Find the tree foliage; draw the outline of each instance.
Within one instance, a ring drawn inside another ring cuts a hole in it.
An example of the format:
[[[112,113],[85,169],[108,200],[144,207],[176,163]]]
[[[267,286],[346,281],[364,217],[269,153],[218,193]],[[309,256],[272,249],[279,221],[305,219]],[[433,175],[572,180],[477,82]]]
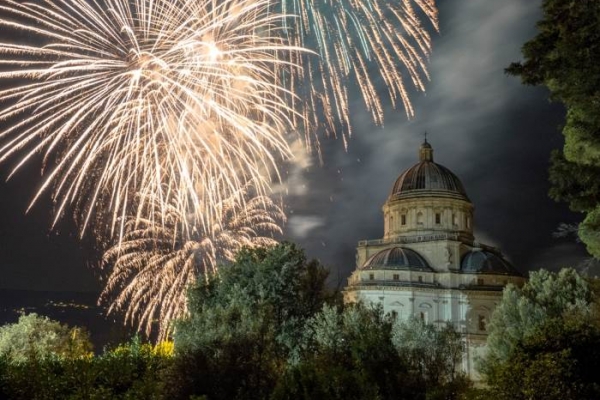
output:
[[[593,294],[588,284],[575,270],[568,268],[555,273],[544,270],[531,272],[529,281],[521,288],[509,284],[504,290],[502,299],[493,314],[488,327],[487,353],[484,359],[480,360],[479,368],[484,374],[488,374],[493,365],[507,361],[517,345],[530,336],[535,334],[539,328],[550,320],[561,320],[565,317],[575,315],[589,317],[592,309]]]
[[[307,323],[304,337],[303,352],[299,362],[290,366],[274,391],[273,399],[431,399],[456,399],[471,386],[467,378],[457,372],[462,358],[462,338],[450,325],[440,329],[419,320],[400,321],[390,315],[384,315],[380,307],[370,308],[358,303],[344,308],[327,306]]]
[[[229,333],[223,332],[215,332],[214,338],[232,336],[236,329],[256,329],[245,325],[259,323],[248,318],[240,318],[244,313],[269,320],[277,340],[291,349],[304,321],[320,310],[325,301],[333,300],[333,294],[326,287],[327,270],[315,260],[307,261],[303,251],[290,243],[283,243],[270,248],[247,248],[240,251],[232,264],[221,267],[219,276],[207,279],[199,279],[200,283],[189,291],[189,308],[190,318],[179,323],[175,335],[176,349],[192,349],[203,344],[198,339],[212,334],[206,330],[215,325],[210,323],[210,319],[217,318],[217,323],[221,316],[213,315],[223,313],[228,316],[229,325],[219,327],[233,330]]]
[[[172,362],[172,346],[164,343],[154,346],[141,342],[138,337],[112,350],[107,350],[102,355],[76,358],[64,358],[52,357],[28,359],[17,363],[0,360],[0,398],[15,400],[40,400],[71,399],[76,400],[167,399],[167,380]]]
[[[600,361],[599,354],[600,327],[597,303],[598,295],[598,282],[585,280],[572,269],[564,269],[557,273],[542,270],[531,273],[530,280],[520,289],[510,285],[505,289],[502,300],[494,312],[490,321],[487,353],[478,365],[489,387],[486,397],[500,399],[595,399],[600,395],[600,378],[590,371],[595,371]]]
[[[567,108],[567,116],[564,128],[565,144],[562,150],[551,157],[550,179],[553,185],[550,194],[555,199],[568,202],[573,210],[587,212],[588,216],[582,226],[580,236],[591,254],[600,259],[600,226],[597,216],[600,212],[600,191],[598,185],[600,176],[600,2],[593,0],[543,0],[543,19],[538,22],[538,35],[523,46],[524,62],[511,64],[507,70],[509,74],[520,76],[523,82],[530,85],[545,85],[551,92],[552,98],[563,103]]]
[[[402,382],[402,377],[406,376],[406,365],[392,346],[391,338],[392,320],[384,316],[381,309],[368,309],[360,304],[344,308],[326,306],[308,322],[305,330],[302,357],[287,370],[274,392],[273,399],[366,399],[384,399],[401,398],[402,390],[409,390],[410,382]]]
[[[600,363],[600,330],[597,326],[586,321],[570,318],[564,323],[560,323],[556,320],[548,320],[538,329],[535,335],[530,335],[518,343],[505,362],[495,365],[490,372],[488,383],[491,389],[489,397],[501,400],[590,400],[600,398],[600,378],[597,373]]]
[[[72,328],[43,316],[32,313],[20,316],[18,323],[3,325],[0,329],[0,357],[4,357],[11,362],[23,362],[35,358],[59,357],[64,358],[78,358],[88,356],[93,348],[89,338],[89,334],[84,329],[77,327]]]
[[[414,372],[424,386],[442,388],[464,378],[459,369],[465,350],[463,341],[460,333],[456,331],[452,325],[448,324],[441,328],[435,326],[431,324],[426,324],[418,318],[412,318],[405,321],[396,321],[393,327],[392,341],[398,353],[402,355],[408,363],[409,369]]]
[[[189,291],[189,317],[175,325],[175,351],[181,356],[178,361],[179,367],[187,372],[192,368],[204,372],[189,376],[181,384],[188,389],[188,394],[205,394],[214,399],[246,399],[267,398],[288,360],[297,353],[305,322],[321,309],[323,303],[334,300],[333,294],[326,288],[325,281],[328,274],[324,267],[316,261],[307,261],[304,252],[291,243],[283,243],[270,248],[242,249],[232,264],[221,267],[219,276],[207,280],[199,279],[199,284]],[[212,371],[208,380],[205,371]]]

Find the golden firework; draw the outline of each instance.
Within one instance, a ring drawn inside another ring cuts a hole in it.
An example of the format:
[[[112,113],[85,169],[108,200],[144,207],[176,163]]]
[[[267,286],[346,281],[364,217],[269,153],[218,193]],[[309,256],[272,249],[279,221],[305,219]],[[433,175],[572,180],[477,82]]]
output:
[[[268,12],[270,0],[47,0],[36,3],[6,0],[0,6],[0,28],[27,34],[24,43],[0,43],[1,83],[6,89],[0,90],[0,120],[9,121],[0,134],[0,162],[18,154],[22,155],[15,171],[38,153],[43,153],[48,172],[32,203],[48,190],[57,204],[56,219],[73,204],[79,212],[82,234],[99,213],[110,222],[110,231],[121,236],[127,216],[161,216],[167,205],[178,207],[180,211],[204,209],[193,213],[199,220],[182,222],[202,225],[212,218],[205,214],[218,214],[217,206],[251,181],[260,195],[268,192],[272,171],[278,159],[292,157],[285,136],[293,127],[296,112],[286,102],[293,94],[282,85],[279,72],[294,70],[297,66],[289,62],[292,54],[303,49],[286,44],[277,25],[284,16]]]
[[[266,246],[274,244],[273,234],[281,233],[280,225],[285,219],[283,212],[271,199],[261,196],[245,199],[247,193],[243,192],[219,204],[221,217],[210,231],[200,229],[189,232],[181,232],[181,216],[177,207],[167,207],[162,217],[162,224],[156,219],[131,219],[126,225],[126,231],[121,243],[109,249],[104,256],[104,265],[109,272],[105,287],[101,295],[101,302],[109,304],[108,312],[124,312],[125,320],[148,334],[156,327],[160,341],[165,338],[174,319],[183,317],[186,312],[186,290],[200,276],[207,277],[217,272],[217,264],[233,260],[237,252],[244,246]]]
[[[315,50],[321,57],[307,57],[300,53],[292,54],[292,60],[303,65],[301,75],[292,79],[295,92],[300,95],[296,108],[303,111],[304,121],[310,124],[307,128],[309,144],[314,127],[323,127],[334,135],[342,130],[348,136],[351,132],[351,94],[356,86],[375,123],[384,124],[384,104],[389,101],[394,108],[403,107],[408,117],[414,116],[414,112],[409,95],[410,86],[420,92],[425,90],[424,84],[429,78],[426,64],[431,53],[431,37],[421,19],[426,19],[437,31],[438,19],[435,0],[279,0],[278,4],[284,15],[296,15],[300,18],[289,18],[284,21],[285,31],[291,44]]]

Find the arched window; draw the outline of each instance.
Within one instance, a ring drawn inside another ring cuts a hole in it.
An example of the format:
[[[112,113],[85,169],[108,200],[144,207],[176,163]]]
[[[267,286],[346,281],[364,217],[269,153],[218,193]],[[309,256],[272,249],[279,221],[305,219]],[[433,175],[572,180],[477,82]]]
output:
[[[404,226],[406,225],[406,214],[402,214],[401,217],[401,225]]]
[[[489,317],[491,311],[488,307],[484,306],[480,306],[469,311],[467,317],[469,329],[474,332],[487,332],[487,325]]]
[[[417,225],[423,225],[423,213],[419,212],[417,214]]]
[[[479,314],[478,317],[478,330],[481,331],[486,331],[486,320],[485,315]]]
[[[452,223],[455,227],[456,226],[458,225],[457,221],[458,222],[457,216],[454,212],[452,215]]]

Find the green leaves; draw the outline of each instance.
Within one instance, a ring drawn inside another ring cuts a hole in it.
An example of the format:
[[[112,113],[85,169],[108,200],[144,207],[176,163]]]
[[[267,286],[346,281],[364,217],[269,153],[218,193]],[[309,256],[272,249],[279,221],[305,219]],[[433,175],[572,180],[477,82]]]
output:
[[[495,365],[506,361],[519,343],[536,333],[541,326],[551,319],[561,320],[572,316],[589,317],[592,309],[592,293],[588,284],[574,269],[562,269],[558,274],[543,270],[531,272],[529,281],[520,289],[510,284],[504,289],[502,300],[493,313],[489,326],[489,334],[487,342],[487,353],[484,359],[480,360],[479,368],[482,373],[489,374],[491,368]]]
[[[547,320],[537,329],[536,333],[522,340],[504,362],[494,365],[489,374],[487,382],[491,390],[490,397],[501,400],[566,400],[597,399],[600,395],[600,381],[597,376],[600,356],[600,329],[587,321],[578,321],[571,319],[565,322],[556,318]]]
[[[88,333],[80,328],[71,328],[49,318],[32,313],[20,317],[17,323],[0,326],[0,357],[4,357],[11,362],[15,363],[28,361],[34,359],[44,359],[56,357],[61,358],[78,358],[90,355],[92,348]]]
[[[46,400],[62,399],[85,400],[157,399],[170,398],[166,394],[167,382],[165,378],[174,359],[162,351],[164,345],[154,346],[143,344],[139,339],[135,338],[130,342],[119,346],[115,349],[106,351],[101,355],[76,358],[60,358],[56,357],[29,359],[22,362],[0,364],[0,395],[5,394],[8,398],[16,400],[29,400],[33,399]]]
[[[562,152],[553,154],[550,169],[550,180],[553,185],[549,195],[555,200],[568,202],[572,210],[589,212],[600,208],[600,22],[600,2],[593,0],[545,0],[542,5],[544,13],[543,18],[538,24],[538,35],[523,46],[522,51],[525,58],[523,62],[513,63],[506,69],[507,73],[521,77],[523,83],[530,85],[543,85],[549,88],[552,99],[564,103],[567,108],[567,117],[563,132],[565,139],[565,145]],[[586,243],[591,254],[597,258],[600,257],[600,230],[591,218],[580,232],[580,238]]]
[[[430,387],[442,387],[451,383],[460,376],[459,368],[464,352],[464,345],[461,335],[449,324],[441,328],[436,327],[430,324],[426,324],[418,318],[412,318],[406,321],[396,321],[393,327],[392,341],[398,353],[402,355],[407,361],[410,369],[417,372],[423,381],[424,385]]]
[[[267,398],[286,366],[288,361],[298,356],[303,338],[305,322],[319,311],[325,302],[335,298],[325,285],[327,271],[317,261],[307,261],[303,251],[288,242],[267,248],[244,249],[238,253],[233,264],[222,266],[218,277],[207,281],[202,279],[189,293],[189,317],[177,323],[175,331],[175,349],[180,358],[181,374],[188,373],[190,378],[181,385],[191,394],[205,394],[212,399],[248,399]],[[190,365],[201,371],[210,371],[211,379],[207,380],[205,375],[190,371]],[[196,392],[193,386],[203,386],[204,393]]]
[[[557,399],[594,399],[600,396],[600,380],[595,372],[600,365],[600,329],[597,305],[597,281],[593,287],[572,269],[564,269],[557,273],[542,270],[531,273],[530,280],[520,289],[510,285],[505,289],[502,300],[492,316],[489,326],[487,353],[480,362],[479,368],[490,387],[489,398],[512,400]]]
[[[590,212],[580,226],[579,233],[580,238],[586,243],[588,252],[596,258],[600,260],[600,206]]]

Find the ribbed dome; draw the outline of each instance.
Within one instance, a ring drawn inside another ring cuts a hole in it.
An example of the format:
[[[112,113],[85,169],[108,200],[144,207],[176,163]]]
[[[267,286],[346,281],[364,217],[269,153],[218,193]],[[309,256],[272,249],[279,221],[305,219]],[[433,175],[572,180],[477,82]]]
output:
[[[410,249],[399,247],[394,247],[380,251],[368,259],[363,266],[362,269],[411,269],[432,271],[431,269],[423,258],[416,252]]]
[[[470,201],[462,184],[458,177],[447,168],[437,163],[433,162],[433,149],[426,140],[421,146],[420,151],[420,162],[403,172],[396,181],[390,194],[390,201],[401,198],[425,196],[430,197],[448,197],[457,198]]]
[[[461,271],[468,273],[495,273],[515,275],[521,275],[511,264],[500,256],[491,252],[483,250],[473,250],[465,255],[461,263]]]

